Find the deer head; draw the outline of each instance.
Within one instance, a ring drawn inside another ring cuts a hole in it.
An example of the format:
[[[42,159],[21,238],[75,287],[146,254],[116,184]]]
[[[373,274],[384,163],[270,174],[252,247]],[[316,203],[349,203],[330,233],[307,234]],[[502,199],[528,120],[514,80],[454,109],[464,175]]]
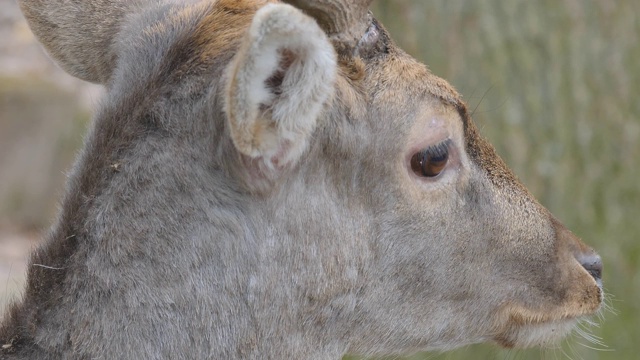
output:
[[[21,5],[32,29],[55,60],[74,76],[106,85],[107,93],[69,181],[61,212],[45,244],[34,252],[24,299],[9,311],[0,330],[4,354],[25,357],[117,358],[340,358],[344,353],[387,354],[450,348],[489,340],[507,348],[546,345],[568,334],[578,319],[598,311],[602,298],[600,258],[538,203],[479,134],[461,97],[450,85],[398,48],[368,9],[370,1],[292,0],[284,3],[253,0],[185,1],[65,1],[21,0]]]

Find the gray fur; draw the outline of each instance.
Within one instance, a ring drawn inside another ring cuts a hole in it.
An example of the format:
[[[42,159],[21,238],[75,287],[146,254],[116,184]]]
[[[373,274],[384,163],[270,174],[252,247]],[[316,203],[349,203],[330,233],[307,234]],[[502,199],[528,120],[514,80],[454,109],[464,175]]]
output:
[[[243,38],[238,37],[204,56],[201,42],[193,41],[199,26],[222,2],[158,2],[21,0],[30,25],[53,57],[73,75],[105,84],[108,90],[70,177],[60,213],[44,244],[32,254],[24,298],[8,310],[0,327],[1,358],[16,359],[338,359],[346,353],[387,354],[449,348],[490,340],[505,346],[542,345],[568,332],[575,318],[595,312],[602,297],[596,282],[575,259],[576,254],[591,252],[531,197],[477,132],[457,92],[394,46],[381,26],[379,42],[359,51],[363,78],[348,77],[349,56],[338,52],[341,65],[333,98],[326,103],[304,153],[292,164],[280,169],[267,185],[255,186],[255,160],[235,149],[224,112],[226,70]],[[455,147],[451,168],[431,183],[416,179],[406,167],[407,144],[422,137],[420,130],[428,116],[444,120]],[[250,24],[237,12],[227,12],[242,30]],[[193,9],[184,16],[174,17],[182,9]],[[144,32],[160,23],[162,31]]]

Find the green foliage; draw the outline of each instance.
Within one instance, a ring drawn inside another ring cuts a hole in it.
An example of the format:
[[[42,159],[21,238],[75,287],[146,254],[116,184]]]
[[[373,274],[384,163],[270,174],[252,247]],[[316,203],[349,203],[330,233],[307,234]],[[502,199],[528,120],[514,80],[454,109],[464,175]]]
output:
[[[478,345],[441,355],[429,354],[410,359],[620,359],[637,358],[640,347],[640,274],[638,267],[640,244],[636,239],[640,231],[640,168],[640,102],[636,98],[640,92],[640,20],[640,2],[633,0],[609,1],[582,1],[564,0],[525,1],[406,0],[377,2],[374,11],[402,48],[427,64],[434,73],[450,81],[464,96],[483,134],[489,138],[501,155],[539,200],[556,216],[602,255],[605,266],[604,281],[609,303],[616,311],[603,311],[604,320],[595,319],[600,325],[589,330],[605,345],[594,344],[576,334],[558,349],[515,351],[500,350],[496,346]],[[599,352],[588,347],[606,349]]]

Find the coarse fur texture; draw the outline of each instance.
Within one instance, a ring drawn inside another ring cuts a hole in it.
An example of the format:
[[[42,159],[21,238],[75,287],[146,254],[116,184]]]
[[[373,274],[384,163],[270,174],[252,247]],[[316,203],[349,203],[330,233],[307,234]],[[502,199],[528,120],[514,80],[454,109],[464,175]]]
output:
[[[480,135],[457,91],[398,48],[369,12],[351,14],[332,24],[329,9],[365,9],[367,4],[343,8],[337,0],[316,0],[321,5],[295,7],[275,1],[249,0],[134,1],[112,0],[19,0],[30,26],[53,58],[72,75],[103,84],[108,89],[71,175],[58,217],[43,245],[32,253],[24,297],[7,309],[0,327],[1,359],[339,359],[346,353],[366,355],[400,354],[423,350],[444,350],[488,340],[506,347],[538,346],[555,342],[570,332],[577,320],[598,311],[602,300],[600,259],[535,200]],[[448,149],[446,167],[435,177],[424,177],[412,170],[413,155],[435,146]],[[359,19],[354,25],[343,19]]]

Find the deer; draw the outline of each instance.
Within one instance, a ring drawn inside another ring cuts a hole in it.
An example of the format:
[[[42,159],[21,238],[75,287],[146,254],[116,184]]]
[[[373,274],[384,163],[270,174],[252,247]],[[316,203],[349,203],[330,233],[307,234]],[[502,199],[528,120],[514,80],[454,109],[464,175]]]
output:
[[[371,356],[447,350],[484,341],[508,348],[550,346],[572,332],[578,322],[598,312],[603,302],[601,258],[538,202],[480,134],[463,99],[451,85],[399,48],[369,9],[372,0],[157,0],[18,0],[31,29],[52,59],[71,75],[104,86],[105,92],[68,180],[58,215],[42,244],[32,252],[23,296],[7,308],[0,326],[0,355],[4,359],[339,359],[346,354]]]

